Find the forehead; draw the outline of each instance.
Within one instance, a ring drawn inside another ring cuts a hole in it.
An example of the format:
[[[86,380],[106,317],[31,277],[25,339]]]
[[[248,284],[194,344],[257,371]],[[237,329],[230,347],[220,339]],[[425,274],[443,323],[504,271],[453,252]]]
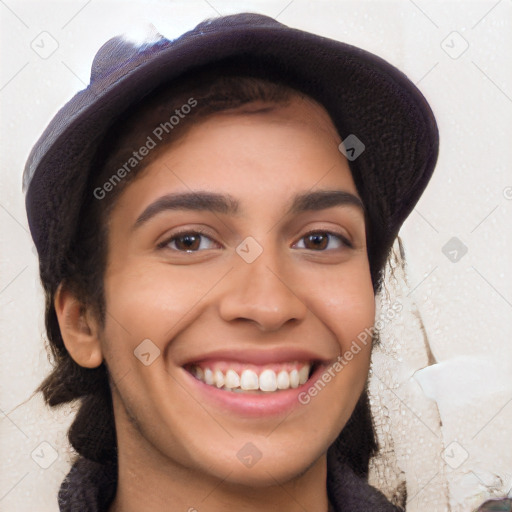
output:
[[[201,174],[203,183],[218,181],[229,169],[239,179],[273,167],[274,175],[260,175],[261,180],[266,178],[276,182],[278,177],[286,174],[290,179],[316,166],[318,172],[327,172],[334,166],[343,169],[343,173],[352,176],[348,162],[339,149],[341,139],[329,115],[323,106],[307,96],[295,94],[286,103],[274,103],[266,101],[253,101],[238,107],[210,114],[191,123],[178,138],[157,148],[158,153],[148,164],[146,174],[152,174],[163,169],[182,172],[189,177]]]
[[[225,110],[209,117],[206,121],[219,125],[235,121],[242,124],[248,124],[252,121],[274,125],[290,126],[294,125],[308,131],[313,132],[322,137],[326,137],[328,141],[338,146],[342,141],[329,114],[323,106],[310,97],[297,92],[285,103],[273,103],[262,101],[254,101],[238,108]]]
[[[286,104],[255,101],[237,108],[214,113],[196,121],[176,140],[158,148],[158,153],[147,166],[123,191],[115,208],[130,216],[139,215],[145,207],[167,194],[217,192],[237,202],[239,214],[243,216],[250,211],[259,215],[274,215],[277,219],[286,212],[291,213],[293,201],[308,192],[319,190],[342,191],[358,198],[348,162],[338,148],[341,139],[326,109],[310,98],[296,94]]]
[[[228,83],[224,94],[231,99],[219,99],[219,91],[209,93],[193,101],[198,104],[192,109],[191,113],[181,117],[174,116],[173,125],[169,130],[159,130],[165,123],[171,105],[179,107],[180,99],[172,100],[165,96],[158,96],[137,112],[132,118],[135,134],[128,135],[127,141],[142,140],[140,136],[155,135],[150,129],[154,124],[159,131],[156,150],[153,157],[162,151],[180,143],[193,129],[206,124],[209,129],[218,129],[223,123],[232,122],[249,124],[258,121],[263,123],[287,125],[294,124],[326,136],[337,145],[341,144],[341,139],[327,110],[313,98],[292,88],[286,88],[284,92],[280,90],[275,99],[271,99],[273,93],[265,90],[266,84],[262,90],[240,93],[232,83]],[[247,84],[241,88],[252,89]]]
[[[343,166],[350,170],[347,160],[339,150],[341,139],[333,122],[325,108],[310,97],[298,93],[292,95],[288,101],[279,103],[257,100],[235,108],[231,108],[209,114],[192,121],[183,129],[176,138],[157,146],[152,158],[147,163],[148,168],[161,167],[163,162],[170,162],[175,167],[180,165],[180,161],[190,159],[191,155],[195,161],[205,160],[205,164],[224,159],[227,165],[233,165],[239,170],[248,159],[254,165],[257,161],[268,162],[271,156],[278,160],[288,159],[292,164],[289,152],[295,146],[294,153],[298,156],[319,159],[325,158],[343,162]],[[213,181],[217,176],[211,172],[210,177]]]

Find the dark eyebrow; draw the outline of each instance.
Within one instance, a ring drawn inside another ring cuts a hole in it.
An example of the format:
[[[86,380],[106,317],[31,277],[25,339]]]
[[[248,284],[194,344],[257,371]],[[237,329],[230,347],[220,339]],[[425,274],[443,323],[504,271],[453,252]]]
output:
[[[135,229],[159,213],[169,210],[185,210],[208,211],[235,216],[240,214],[240,202],[228,194],[221,194],[202,191],[170,194],[161,197],[147,207],[137,219],[133,227]],[[337,206],[355,206],[364,213],[364,206],[361,200],[354,194],[341,190],[321,190],[313,192],[308,192],[296,195],[293,199],[287,214],[297,214],[309,211],[317,211]]]
[[[297,214],[308,211],[317,211],[337,206],[355,206],[363,213],[366,211],[361,200],[355,195],[349,192],[341,190],[320,190],[313,192],[308,192],[295,196],[288,213]]]
[[[171,210],[194,210],[199,211],[203,210],[230,215],[237,215],[239,212],[239,202],[231,196],[215,193],[199,191],[193,192],[170,194],[161,197],[147,207],[137,219],[133,227],[135,229],[162,211]]]

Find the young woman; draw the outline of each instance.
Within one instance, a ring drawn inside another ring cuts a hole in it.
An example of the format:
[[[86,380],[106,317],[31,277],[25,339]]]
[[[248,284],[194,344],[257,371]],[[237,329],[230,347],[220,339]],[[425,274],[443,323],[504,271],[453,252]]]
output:
[[[206,21],[173,42],[161,37],[138,47],[117,37],[102,46],[95,58],[89,87],[75,96],[56,116],[30,154],[25,173],[26,204],[30,228],[39,254],[41,278],[46,292],[46,326],[56,366],[39,388],[50,407],[80,399],[82,404],[68,435],[78,457],[59,491],[59,510],[118,511],[381,511],[400,510],[367,483],[368,461],[377,449],[366,393],[375,311],[375,294],[381,285],[383,268],[398,231],[428,183],[437,160],[438,134],[434,116],[420,92],[402,73],[383,60],[360,49],[285,26],[266,16],[242,14]]]

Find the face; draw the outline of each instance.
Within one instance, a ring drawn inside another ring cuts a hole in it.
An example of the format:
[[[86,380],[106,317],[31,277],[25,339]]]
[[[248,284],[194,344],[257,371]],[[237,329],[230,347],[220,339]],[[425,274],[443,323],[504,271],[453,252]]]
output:
[[[216,114],[194,126],[178,143],[161,151],[148,167],[122,192],[109,220],[108,261],[105,275],[106,321],[100,342],[110,373],[119,446],[149,464],[151,460],[208,476],[228,476],[229,481],[255,487],[290,479],[319,462],[350,416],[366,382],[371,348],[367,343],[340,372],[332,369],[339,355],[345,353],[359,334],[373,325],[375,304],[366,249],[364,213],[346,160],[338,149],[339,138],[326,112],[317,104],[296,97],[287,107],[277,106],[258,113],[238,111]],[[305,393],[330,369],[331,379],[305,401]]]

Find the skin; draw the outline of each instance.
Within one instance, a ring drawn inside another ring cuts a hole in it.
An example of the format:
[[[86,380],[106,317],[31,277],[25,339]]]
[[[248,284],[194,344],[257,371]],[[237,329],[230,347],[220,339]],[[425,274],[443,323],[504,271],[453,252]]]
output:
[[[119,454],[119,485],[110,512],[159,511],[163,509],[218,512],[228,509],[248,511],[281,511],[327,510],[326,452],[349,418],[367,380],[371,348],[368,343],[308,405],[298,405],[290,413],[249,419],[226,412],[189,388],[182,363],[216,349],[272,349],[284,346],[310,349],[330,361],[346,351],[357,335],[374,324],[375,304],[366,249],[364,214],[355,205],[343,205],[297,214],[286,214],[293,195],[318,190],[342,190],[358,196],[347,161],[338,148],[341,140],[323,106],[296,96],[288,106],[253,105],[248,109],[216,114],[193,126],[176,144],[163,149],[148,167],[122,192],[109,220],[108,261],[105,278],[107,312],[105,328],[100,329],[92,313],[84,309],[63,286],[56,295],[55,304],[66,347],[78,365],[94,368],[104,360],[110,370]],[[198,191],[228,193],[240,202],[240,216],[205,211],[165,210],[133,230],[133,224],[146,207],[167,193]],[[188,231],[206,230],[194,252],[187,253],[182,238],[174,239],[164,249],[157,246],[185,227]],[[264,252],[248,265],[234,250],[248,235],[257,240]],[[149,339],[160,349],[160,356],[146,367],[133,354],[143,339]],[[263,455],[253,467],[246,467],[237,459],[237,452],[250,441]],[[312,230],[340,234],[351,242],[352,248],[334,236],[317,246],[305,236]]]

